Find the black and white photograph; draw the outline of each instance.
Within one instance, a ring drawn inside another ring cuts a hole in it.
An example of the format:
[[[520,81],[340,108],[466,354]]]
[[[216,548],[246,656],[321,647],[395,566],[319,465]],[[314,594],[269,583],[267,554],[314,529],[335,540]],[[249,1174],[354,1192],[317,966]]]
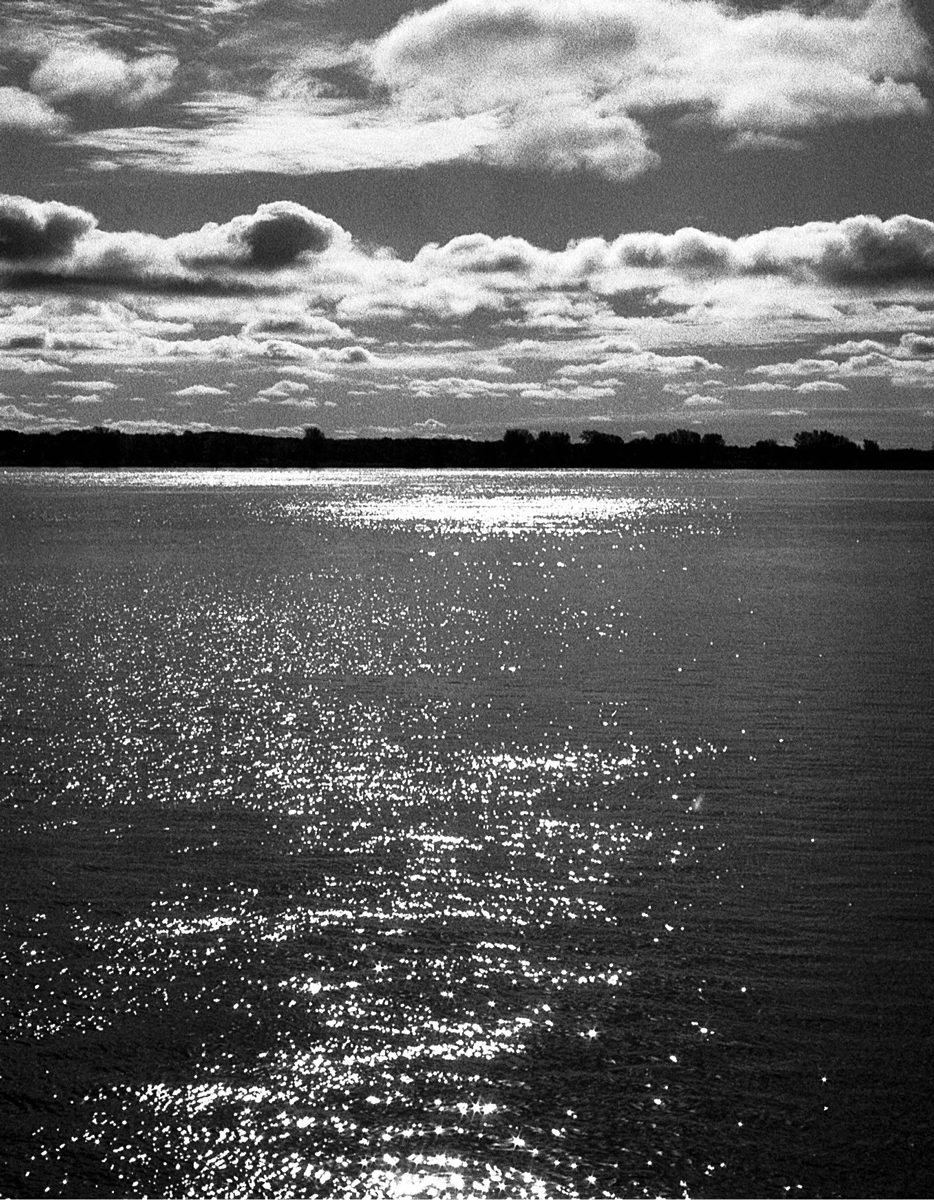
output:
[[[0,1195],[11,1200],[685,1200],[931,1197],[934,1177],[934,3],[919,0],[0,0]]]

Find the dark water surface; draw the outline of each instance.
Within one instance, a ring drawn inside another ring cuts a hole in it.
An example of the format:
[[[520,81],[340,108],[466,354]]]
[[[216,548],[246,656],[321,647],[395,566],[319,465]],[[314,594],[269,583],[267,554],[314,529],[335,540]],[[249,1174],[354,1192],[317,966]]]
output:
[[[917,1196],[933,1192],[934,785],[934,482],[928,474],[78,472],[0,472],[0,764],[3,1194],[18,1196]]]

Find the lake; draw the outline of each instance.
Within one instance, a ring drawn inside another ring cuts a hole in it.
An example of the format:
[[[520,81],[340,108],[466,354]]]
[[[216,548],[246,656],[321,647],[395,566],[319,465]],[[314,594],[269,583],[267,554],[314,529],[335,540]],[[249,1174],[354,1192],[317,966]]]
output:
[[[2,836],[0,1120],[5,1146],[0,1188],[8,1196],[523,1197],[925,1196],[934,1191],[934,919],[934,489],[928,473],[0,471],[0,832]]]

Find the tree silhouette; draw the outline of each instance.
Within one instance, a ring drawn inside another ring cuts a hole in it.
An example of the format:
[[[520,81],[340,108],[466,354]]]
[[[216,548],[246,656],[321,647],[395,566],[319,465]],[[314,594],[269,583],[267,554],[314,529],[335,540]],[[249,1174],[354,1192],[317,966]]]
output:
[[[320,465],[325,452],[326,437],[318,426],[308,426],[304,428],[300,457],[301,465],[309,467]]]
[[[577,468],[630,469],[635,468],[934,469],[934,449],[884,449],[868,438],[860,444],[826,430],[799,431],[791,447],[766,438],[746,447],[727,444],[720,434],[681,429],[630,440],[603,431],[586,430],[575,443],[566,431],[511,429],[499,440],[435,437],[328,438],[318,427],[308,426],[300,437],[283,437],[226,430],[212,430],[129,434],[100,424],[92,428],[30,433],[0,429],[0,465],[25,467],[62,466],[93,467],[366,467]]]

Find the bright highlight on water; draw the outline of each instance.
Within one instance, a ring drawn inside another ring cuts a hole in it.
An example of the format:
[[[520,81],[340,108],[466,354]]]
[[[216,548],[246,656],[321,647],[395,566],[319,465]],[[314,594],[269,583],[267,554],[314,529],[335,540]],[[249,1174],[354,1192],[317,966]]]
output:
[[[934,508],[925,474],[197,472],[0,472],[0,814],[4,849],[0,1113],[6,1141],[0,1189],[14,1196],[520,1197],[923,1195],[930,1190],[932,937],[930,909],[933,669],[927,632],[934,605]]]

